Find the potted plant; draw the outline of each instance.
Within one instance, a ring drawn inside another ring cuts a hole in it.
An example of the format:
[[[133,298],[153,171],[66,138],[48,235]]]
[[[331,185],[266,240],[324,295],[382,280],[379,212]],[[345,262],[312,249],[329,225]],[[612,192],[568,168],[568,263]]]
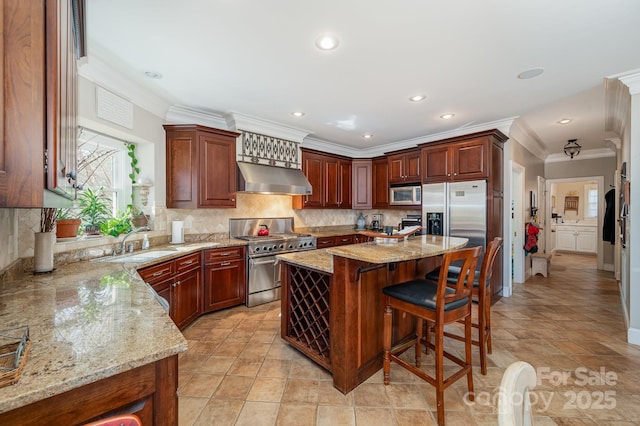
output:
[[[132,224],[130,220],[130,215],[126,212],[122,213],[120,212],[114,217],[110,217],[104,222],[100,225],[100,230],[102,234],[117,237],[122,234],[126,234],[130,232],[132,228]]]
[[[65,208],[63,209],[57,209],[56,214],[56,227],[55,225],[57,239],[75,238],[78,234],[79,229],[81,225],[81,219],[74,217],[69,208]]]
[[[111,216],[110,205],[111,200],[105,196],[101,188],[95,191],[90,188],[86,188],[79,198],[78,202],[80,209],[80,216],[85,226],[84,230],[86,235],[100,235],[100,225],[104,222]]]
[[[131,204],[127,205],[130,216],[131,224],[132,228],[138,228],[144,226],[148,226],[149,218],[140,207],[136,206],[134,192],[137,186],[141,186],[137,182],[137,177],[140,173],[140,167],[138,166],[138,162],[135,151],[137,145],[129,143],[125,143],[127,150],[127,154],[130,159],[130,164],[131,172],[128,174],[132,185],[131,200]],[[147,194],[148,192],[148,186],[147,188]]]

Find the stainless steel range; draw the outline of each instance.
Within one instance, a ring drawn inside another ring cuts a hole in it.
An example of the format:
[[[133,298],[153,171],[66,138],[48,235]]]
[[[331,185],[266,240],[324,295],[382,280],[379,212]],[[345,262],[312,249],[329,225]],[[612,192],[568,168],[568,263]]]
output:
[[[316,238],[308,234],[293,233],[294,225],[292,216],[284,218],[245,219],[230,219],[230,237],[248,241],[247,252],[247,292],[246,305],[250,307],[280,299],[281,291],[281,268],[274,255],[285,253],[316,249]]]

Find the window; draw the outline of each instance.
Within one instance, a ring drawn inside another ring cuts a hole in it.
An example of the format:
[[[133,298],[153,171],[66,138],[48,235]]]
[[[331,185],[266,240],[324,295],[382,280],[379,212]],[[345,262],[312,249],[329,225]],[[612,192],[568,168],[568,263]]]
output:
[[[597,184],[586,184],[585,187],[585,198],[586,202],[585,207],[585,218],[596,218],[598,215],[598,189]]]
[[[78,183],[81,188],[91,188],[95,190],[102,188],[104,192],[112,201],[112,214],[119,212],[124,212],[131,199],[131,189],[128,175],[130,167],[126,151],[125,141],[98,133],[89,129],[81,128],[78,140]]]

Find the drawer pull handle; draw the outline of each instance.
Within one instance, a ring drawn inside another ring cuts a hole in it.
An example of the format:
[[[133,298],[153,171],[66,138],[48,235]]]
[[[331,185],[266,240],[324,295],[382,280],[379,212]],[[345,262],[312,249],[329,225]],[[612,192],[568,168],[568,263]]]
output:
[[[161,276],[165,271],[158,271],[160,272],[153,273],[152,276],[155,277]]]
[[[223,252],[225,253],[221,253],[220,256],[224,256],[225,257],[230,256],[234,254],[234,252]]]
[[[227,266],[231,264],[231,262],[225,262],[221,263],[221,266]]]
[[[195,260],[191,260],[189,261],[183,262],[182,265],[189,265],[193,263],[194,261]]]

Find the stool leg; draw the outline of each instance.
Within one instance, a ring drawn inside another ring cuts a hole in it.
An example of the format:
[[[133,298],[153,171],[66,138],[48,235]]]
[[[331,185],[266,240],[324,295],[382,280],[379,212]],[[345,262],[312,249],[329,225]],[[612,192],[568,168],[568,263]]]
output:
[[[384,384],[387,385],[389,384],[390,372],[390,354],[392,339],[392,310],[391,306],[387,303],[385,303],[384,315],[383,320],[383,347],[384,351],[383,358],[383,368]]]
[[[485,316],[486,308],[486,295],[479,291],[478,298],[478,343],[480,355],[481,374],[485,375],[487,374],[486,359],[486,326],[485,322],[486,320]]]
[[[473,376],[472,367],[472,327],[471,314],[465,318],[465,363],[469,369],[467,375],[469,398],[470,402],[474,400]]]
[[[416,323],[416,337],[417,335],[415,346],[415,364],[418,369],[421,365],[421,344],[423,335],[424,325],[425,321],[421,318],[417,318]]]
[[[491,335],[491,293],[489,289],[489,293],[487,296],[485,314],[485,320],[486,330],[485,334],[487,350],[488,354],[492,354]]]
[[[444,415],[444,356],[444,328],[443,321],[437,321],[434,328],[435,338],[435,346],[434,350],[435,354],[435,373],[436,377],[435,379],[437,410],[437,421],[438,425],[444,425],[445,420]]]

